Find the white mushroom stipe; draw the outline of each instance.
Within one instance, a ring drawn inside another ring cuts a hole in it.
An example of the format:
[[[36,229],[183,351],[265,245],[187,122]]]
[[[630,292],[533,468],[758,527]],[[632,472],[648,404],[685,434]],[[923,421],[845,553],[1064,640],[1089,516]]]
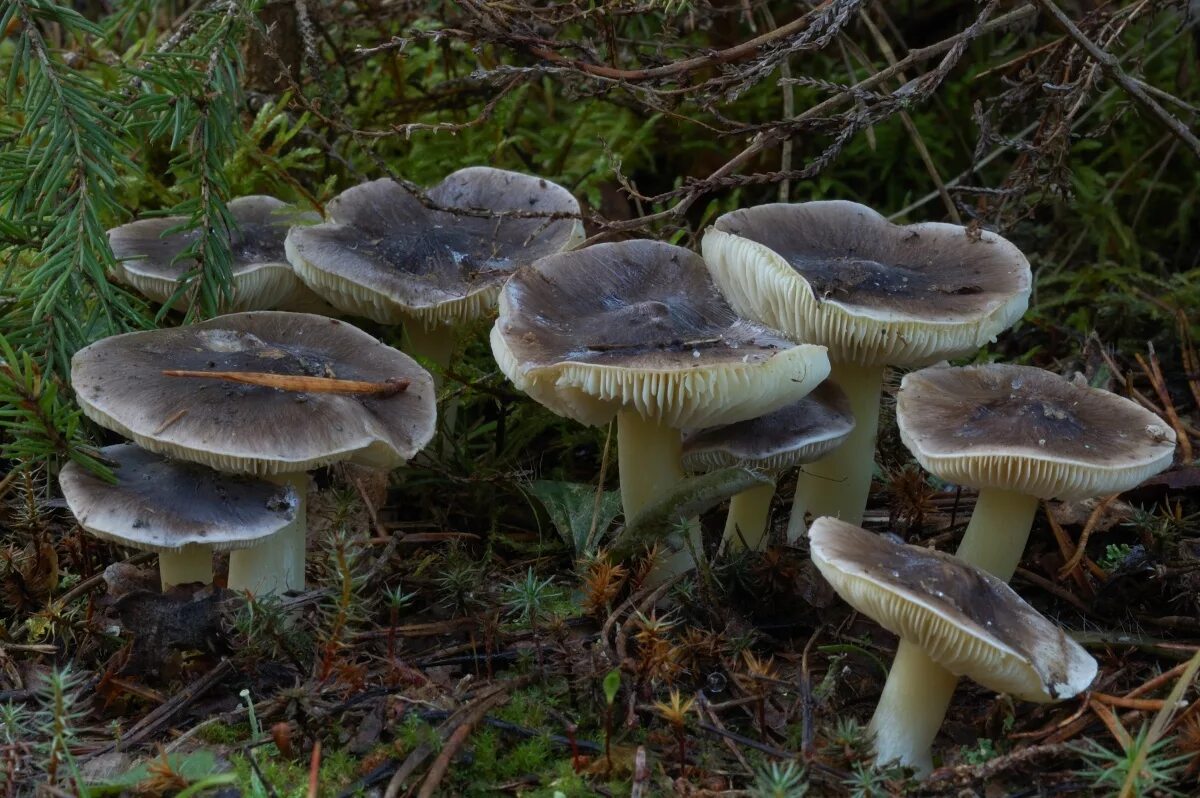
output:
[[[844,391],[849,400],[854,426],[842,444],[820,459],[803,467],[798,475],[787,534],[788,541],[794,543],[804,535],[806,513],[815,517],[832,516],[855,525],[861,523],[869,492],[875,464],[875,445],[879,420],[881,387],[886,366],[860,366],[845,362],[833,363],[830,379]]]
[[[735,466],[755,469],[772,476],[819,459],[845,442],[855,425],[847,395],[830,380],[826,380],[807,396],[780,409],[753,419],[704,429],[685,431],[683,450],[685,470],[706,471]],[[722,544],[726,550],[758,549],[763,545],[775,486],[773,481],[731,498]]]
[[[271,595],[291,591],[302,591],[305,585],[308,473],[269,476],[271,482],[290,487],[294,493],[296,501],[295,520],[275,535],[258,546],[233,551],[230,555],[227,586],[230,590],[247,591],[255,595]]]
[[[967,676],[986,687],[1028,701],[1045,702],[1066,699],[1086,689],[1096,677],[1097,664],[1093,657],[1019,597],[1001,580],[952,556],[932,550],[903,544],[825,516],[815,521],[809,534],[813,563],[845,601],[902,639],[871,725],[880,765],[896,760],[923,775],[931,769],[931,745],[953,695],[958,674]]]

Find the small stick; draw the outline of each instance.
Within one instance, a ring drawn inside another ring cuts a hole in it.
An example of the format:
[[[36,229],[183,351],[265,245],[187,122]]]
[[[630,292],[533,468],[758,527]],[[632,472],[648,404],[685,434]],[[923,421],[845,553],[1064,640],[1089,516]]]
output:
[[[162,433],[168,428],[186,416],[188,412],[187,407],[179,410],[164,420],[160,426],[153,431],[152,435],[158,435]]]
[[[1059,570],[1058,577],[1061,579],[1076,570],[1086,555],[1086,545],[1104,513],[1117,497],[1117,494],[1113,494],[1100,501],[1089,516],[1081,533],[1079,540],[1071,557],[1065,565]],[[1103,576],[1107,578],[1107,573]]]
[[[1128,709],[1157,712],[1163,708],[1165,701],[1158,699],[1142,699],[1117,696],[1102,693],[1094,692],[1090,694],[1094,700],[1106,705]]]
[[[320,782],[321,746],[321,740],[316,740],[312,752],[310,762],[307,798],[318,798]]]
[[[1179,677],[1187,667],[1188,662],[1183,662],[1169,670],[1162,673],[1130,691],[1124,698],[1132,699],[1150,692],[1173,681]]]
[[[1132,741],[1128,733],[1112,711],[1096,700],[1089,698],[1088,706],[1091,710],[1103,723],[1113,737],[1123,749],[1128,750],[1132,747]]]
[[[1152,345],[1149,345],[1149,359],[1145,358],[1141,353],[1135,353],[1135,357],[1143,372],[1148,378],[1154,391],[1161,403],[1168,421],[1176,433],[1182,463],[1192,462],[1193,454],[1188,434],[1184,427],[1171,398],[1156,354]]]
[[[392,378],[382,382],[374,382],[299,375],[288,375],[265,372],[162,370],[163,376],[216,379],[278,389],[288,391],[310,393],[365,394],[387,397],[406,391],[410,384],[408,379]]]
[[[1075,556],[1075,546],[1050,510],[1049,505],[1042,503],[1048,523],[1054,535],[1064,562],[1069,562]],[[1068,573],[1076,582],[1082,591],[1091,596],[1094,592],[1082,572],[1077,569],[1073,569]]]

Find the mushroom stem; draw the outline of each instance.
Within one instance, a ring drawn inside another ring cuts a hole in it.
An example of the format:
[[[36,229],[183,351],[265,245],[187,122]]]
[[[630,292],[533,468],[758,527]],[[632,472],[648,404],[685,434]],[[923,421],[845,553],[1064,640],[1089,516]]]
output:
[[[932,769],[932,743],[944,719],[957,684],[958,678],[934,662],[915,644],[901,640],[884,688],[868,728],[874,736],[877,764],[882,765],[898,760],[901,765],[914,768],[919,776],[927,775]]]
[[[655,498],[662,495],[683,478],[680,431],[654,420],[648,420],[633,410],[622,410],[617,415],[618,462],[623,512],[628,519],[636,516]]]
[[[723,549],[728,552],[740,551],[746,549],[753,551],[758,550],[766,536],[770,504],[775,492],[775,483],[767,483],[744,491],[734,496],[730,503],[722,544]]]
[[[680,431],[654,420],[645,419],[635,411],[623,410],[617,413],[618,465],[623,511],[627,520],[635,517],[654,499],[662,495],[683,478]],[[689,542],[671,541],[670,547],[677,550],[648,577],[653,584],[696,567],[690,550],[700,547],[700,525],[693,520],[688,525]]]
[[[823,458],[802,468],[799,473],[788,530],[788,541],[793,542],[805,535],[805,513],[810,512],[814,517],[831,516],[854,525],[860,525],[868,495],[874,468],[874,453],[879,417],[881,388],[886,365],[863,366],[847,362],[833,363],[830,377],[847,395],[856,425],[841,445]]]
[[[407,353],[420,359],[426,359],[437,366],[431,372],[435,390],[440,390],[444,382],[444,376],[452,360],[457,344],[457,332],[455,326],[436,324],[429,328],[424,320],[407,315],[404,324],[404,348]],[[452,441],[456,423],[459,400],[455,397],[444,402],[439,410],[439,426],[445,435],[441,445],[443,456],[448,457],[453,450]]]
[[[213,580],[212,559],[212,550],[209,545],[199,544],[187,544],[179,549],[159,552],[159,569],[161,584],[164,591],[171,586],[196,582],[211,584]]]
[[[1035,497],[1016,492],[992,488],[985,488],[980,491],[972,516],[956,554],[959,559],[988,572],[1006,582],[1010,581],[1023,553],[1040,501]]]
[[[456,329],[450,325],[435,324],[430,328],[423,319],[407,316],[404,322],[404,349],[409,355],[429,361],[437,365],[437,370],[433,371],[435,387],[440,387],[444,374],[451,362],[457,343]]]
[[[294,521],[288,526],[258,545],[231,552],[227,587],[231,590],[247,590],[258,596],[274,594],[304,589],[306,541],[306,496],[308,484],[307,472],[265,477],[276,484],[289,485],[294,489],[298,504]]]

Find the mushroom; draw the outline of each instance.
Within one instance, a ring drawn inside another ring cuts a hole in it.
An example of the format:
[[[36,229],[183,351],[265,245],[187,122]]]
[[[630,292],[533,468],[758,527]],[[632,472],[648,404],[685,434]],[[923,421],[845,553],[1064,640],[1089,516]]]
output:
[[[1170,426],[1153,413],[1120,396],[1029,366],[995,364],[979,366],[928,368],[905,375],[897,397],[897,421],[902,441],[926,470],[947,481],[980,489],[976,506],[956,556],[1006,581],[1011,578],[1026,544],[1040,498],[1082,499],[1124,491],[1171,465],[1176,437]]]
[[[165,459],[132,444],[119,444],[103,448],[100,455],[111,464],[117,480],[114,485],[86,471],[79,463],[67,463],[58,477],[64,498],[82,528],[92,534],[133,548],[158,552],[162,587],[193,582],[212,583],[212,552],[270,545],[270,539],[294,523],[300,502],[292,487],[250,477],[225,475],[204,466]]]
[[[259,475],[294,487],[299,503],[295,523],[278,536],[280,551],[262,545],[231,554],[230,587],[266,592],[302,588],[305,546],[304,500],[310,469],[342,460],[386,470],[405,463],[428,443],[434,431],[435,411],[432,377],[407,356],[346,323],[316,315],[282,312],[231,314],[186,327],[130,333],[104,339],[76,352],[72,362],[72,380],[82,411],[94,421],[155,453],[202,464],[223,472]]]
[[[294,229],[285,240],[288,257],[303,280],[338,309],[385,324],[403,324],[409,352],[446,368],[456,345],[455,327],[482,317],[493,309],[502,284],[518,266],[577,245],[583,238],[578,203],[567,190],[542,178],[486,167],[470,167],[453,173],[425,193],[431,208],[398,182],[384,178],[345,190],[328,205],[328,224]]]
[[[1043,703],[1069,698],[1087,689],[1097,674],[1096,659],[1012,591],[1003,581],[948,554],[900,543],[827,516],[817,519],[808,532],[813,563],[844,601],[902,639],[869,729],[874,733],[877,763],[884,764],[897,760],[925,775],[932,768],[931,745],[948,708],[958,676],[966,676],[985,687],[1024,700]]]
[[[776,473],[819,459],[844,441],[855,425],[845,393],[828,379],[807,396],[780,409],[759,417],[723,426],[683,432],[682,451],[684,468],[690,471],[705,471],[739,465]],[[776,488],[772,481],[739,494],[731,500],[723,540],[724,547],[757,549],[766,535],[769,509]]]
[[[791,204],[770,204],[724,214],[707,230],[703,242],[703,255],[716,281],[736,311],[797,339],[828,346],[833,378],[848,394],[856,426],[845,444],[804,470],[797,487],[791,530],[801,534],[805,509],[815,516],[833,515],[855,524],[861,521],[872,477],[882,379],[887,365],[913,367],[970,354],[1017,321],[1026,310],[1031,287],[1031,268],[1020,250],[998,235],[938,222],[897,226],[865,206],[843,200]]]
[[[682,477],[680,429],[727,424],[760,416],[803,398],[829,373],[825,347],[795,344],[763,326],[737,317],[713,284],[700,258],[686,249],[654,241],[636,240],[595,246],[544,258],[516,272],[499,297],[500,314],[491,334],[492,351],[503,372],[523,391],[556,413],[592,426],[617,419],[619,473],[625,518],[633,519],[651,500],[666,493]],[[664,567],[673,573],[695,565],[685,549]]]
[[[270,196],[254,195],[233,199],[227,205],[232,226],[228,231],[232,255],[233,301],[231,311],[282,309],[301,311],[319,311],[329,307],[310,291],[296,275],[286,258],[283,243],[288,229],[297,224],[313,224],[320,221],[319,214],[303,211]],[[109,243],[118,264],[114,277],[153,301],[165,304],[175,296],[181,281],[190,282],[195,279],[196,260],[181,255],[199,239],[200,230],[184,229],[190,220],[186,215],[143,219],[108,230]],[[181,298],[173,305],[178,309],[185,306]]]

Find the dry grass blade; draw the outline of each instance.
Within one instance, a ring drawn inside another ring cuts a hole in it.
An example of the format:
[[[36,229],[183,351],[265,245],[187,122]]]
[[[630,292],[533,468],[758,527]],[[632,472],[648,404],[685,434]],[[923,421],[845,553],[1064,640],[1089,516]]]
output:
[[[1161,403],[1168,421],[1171,425],[1175,432],[1182,462],[1189,463],[1193,460],[1193,452],[1190,440],[1185,426],[1179,416],[1168,390],[1165,377],[1152,344],[1150,344],[1148,359],[1139,352],[1134,355],[1140,367],[1149,380],[1154,391]]]
[[[1167,731],[1173,717],[1178,710],[1184,695],[1195,680],[1200,667],[1200,652],[1196,653],[1188,663],[1165,702],[1163,708],[1158,712],[1142,742],[1131,761],[1127,777],[1118,798],[1136,798],[1136,780],[1151,750]]]

